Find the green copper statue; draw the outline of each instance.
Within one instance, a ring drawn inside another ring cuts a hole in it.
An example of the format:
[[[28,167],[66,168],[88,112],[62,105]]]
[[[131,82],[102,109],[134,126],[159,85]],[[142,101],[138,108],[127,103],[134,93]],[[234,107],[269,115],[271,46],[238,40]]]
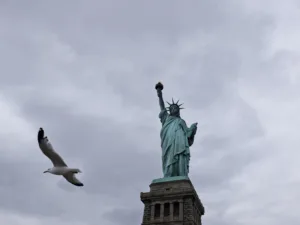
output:
[[[162,166],[163,170],[164,178],[168,177],[183,176],[188,176],[189,170],[190,152],[189,147],[192,146],[197,129],[197,123],[192,124],[190,128],[188,128],[184,120],[180,116],[180,107],[182,104],[178,106],[178,101],[175,103],[172,98],[172,104],[168,103],[169,107],[166,108],[163,99],[162,95],[163,85],[159,82],[155,87],[157,91],[161,111],[159,115],[162,124],[162,128],[160,134],[161,139],[162,155]]]

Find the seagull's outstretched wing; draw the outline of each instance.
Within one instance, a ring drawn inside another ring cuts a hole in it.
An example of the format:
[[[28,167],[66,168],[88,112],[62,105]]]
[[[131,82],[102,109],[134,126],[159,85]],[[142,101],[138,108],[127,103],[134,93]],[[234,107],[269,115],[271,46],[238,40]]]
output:
[[[40,128],[37,136],[38,140],[39,146],[41,150],[52,162],[55,168],[56,167],[62,167],[67,166],[63,159],[56,153],[52,146],[47,137],[44,136],[44,132],[43,128]]]
[[[74,173],[68,172],[70,173],[68,173],[64,175],[63,175],[66,180],[72,184],[76,186],[84,186],[82,182],[79,181],[76,177]]]

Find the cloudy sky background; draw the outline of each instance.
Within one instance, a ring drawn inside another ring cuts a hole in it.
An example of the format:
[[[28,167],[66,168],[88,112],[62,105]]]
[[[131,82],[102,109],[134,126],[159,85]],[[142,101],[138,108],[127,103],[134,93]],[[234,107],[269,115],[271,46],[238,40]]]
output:
[[[299,225],[300,175],[299,171],[300,145],[299,130],[300,116],[300,5],[299,1],[259,0],[210,0],[196,1],[166,0],[162,1],[120,0],[103,1],[89,0],[41,1],[35,0],[19,1],[0,0],[0,132],[1,148],[0,167],[2,171],[0,182],[0,222],[6,225],[126,225],[141,224],[143,205],[139,199],[140,192],[147,192],[152,179],[161,177],[159,107],[154,86],[159,79],[165,84],[164,94],[165,100],[179,99],[185,103],[185,110],[181,113],[188,125],[198,121],[198,133],[191,151],[192,155],[190,176],[206,209],[206,214],[203,218],[203,225]],[[38,149],[36,134],[41,125],[55,147],[67,161],[68,165],[81,168],[83,173],[78,176],[85,184],[84,188],[74,187],[59,177],[41,173],[52,165]]]

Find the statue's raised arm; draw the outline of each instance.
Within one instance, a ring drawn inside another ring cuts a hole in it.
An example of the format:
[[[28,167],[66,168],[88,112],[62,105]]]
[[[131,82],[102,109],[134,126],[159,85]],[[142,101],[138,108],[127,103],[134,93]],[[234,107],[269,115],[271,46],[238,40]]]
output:
[[[159,99],[159,103],[161,111],[165,109],[165,106],[162,95],[163,85],[162,83],[158,82],[155,87],[156,91],[157,89],[157,94]]]

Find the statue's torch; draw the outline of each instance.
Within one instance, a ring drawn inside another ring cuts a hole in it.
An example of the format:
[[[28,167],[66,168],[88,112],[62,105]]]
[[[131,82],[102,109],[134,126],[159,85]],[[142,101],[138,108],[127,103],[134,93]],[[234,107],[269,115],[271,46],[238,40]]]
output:
[[[164,88],[162,83],[160,82],[159,82],[155,85],[155,89],[158,91],[162,91],[163,89]]]

